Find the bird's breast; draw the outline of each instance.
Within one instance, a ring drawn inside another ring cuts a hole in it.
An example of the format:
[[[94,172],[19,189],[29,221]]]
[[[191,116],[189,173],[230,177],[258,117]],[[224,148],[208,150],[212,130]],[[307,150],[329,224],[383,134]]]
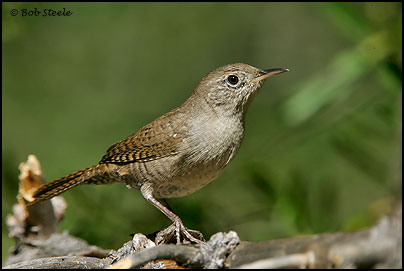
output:
[[[177,162],[178,174],[165,183],[161,183],[156,190],[156,196],[165,198],[185,196],[198,190],[218,177],[233,158],[238,151],[242,142],[244,129],[242,123],[236,121],[232,123],[228,119],[225,121],[219,119],[215,120],[210,120],[203,123],[193,122],[193,127],[189,130],[189,134],[184,141],[183,149],[180,152],[180,157]]]
[[[187,138],[187,144],[183,145],[188,149],[183,150],[186,155],[189,163],[201,164],[210,164],[217,165],[218,168],[223,168],[232,160],[239,149],[243,140],[244,128],[242,122],[237,118],[230,118],[226,117],[220,118],[215,118],[198,120],[194,122]]]

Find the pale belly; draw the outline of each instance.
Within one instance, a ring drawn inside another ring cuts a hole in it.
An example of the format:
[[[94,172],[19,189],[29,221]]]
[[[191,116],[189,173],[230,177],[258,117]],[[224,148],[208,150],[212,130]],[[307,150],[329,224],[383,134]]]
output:
[[[218,177],[222,173],[223,169],[211,171],[202,170],[196,171],[191,174],[174,178],[168,182],[161,183],[161,184],[155,187],[154,192],[155,197],[160,198],[169,198],[180,197],[185,196],[194,192],[198,190],[206,185]]]
[[[118,181],[126,183],[129,188],[139,189],[146,181],[152,184],[154,197],[159,198],[166,198],[181,197],[193,193],[218,177],[224,171],[224,166],[219,166],[214,163],[207,165],[201,165],[201,164],[188,167],[179,166],[178,163],[179,159],[175,157],[169,157],[145,163],[132,163],[127,165],[117,166],[113,175]]]

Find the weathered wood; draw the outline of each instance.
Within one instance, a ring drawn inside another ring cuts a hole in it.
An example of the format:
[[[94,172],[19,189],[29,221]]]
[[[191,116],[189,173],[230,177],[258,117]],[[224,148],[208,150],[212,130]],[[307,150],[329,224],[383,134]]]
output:
[[[300,268],[302,263],[306,263],[302,268],[344,268],[348,267],[363,268],[370,268],[376,265],[388,262],[393,255],[397,255],[396,263],[394,268],[400,268],[402,264],[401,252],[402,248],[402,210],[400,204],[392,216],[383,218],[373,227],[352,232],[323,234],[257,242],[242,242],[232,252],[228,257],[225,265],[229,268],[241,267],[250,268],[256,268],[257,261],[266,260],[266,266],[263,261],[259,264],[260,268],[268,268],[273,267],[276,260],[283,259],[283,261],[277,263],[277,268]],[[297,262],[297,256],[306,255],[306,259],[300,258],[302,260]],[[296,257],[289,257],[289,261],[286,261],[287,256],[295,255]],[[282,262],[283,266],[278,265]]]
[[[100,259],[91,257],[71,256],[60,256],[58,257],[53,257],[43,258],[26,261],[21,262],[13,264],[3,267],[3,269],[103,269],[109,266],[108,260],[104,259]]]
[[[132,268],[136,268],[145,264],[152,261],[160,259],[171,260],[175,260],[177,263],[182,264],[186,263],[195,257],[198,253],[198,249],[189,246],[177,245],[160,245],[141,251],[129,256],[121,261],[111,266],[112,269],[121,268],[119,269],[126,268],[124,269]]]

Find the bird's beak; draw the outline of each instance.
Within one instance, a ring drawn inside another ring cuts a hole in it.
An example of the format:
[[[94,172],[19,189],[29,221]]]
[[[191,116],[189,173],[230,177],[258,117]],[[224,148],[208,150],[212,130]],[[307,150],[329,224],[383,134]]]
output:
[[[275,75],[290,71],[288,70],[290,69],[282,68],[275,68],[273,69],[261,70],[260,73],[261,74],[250,81],[252,83],[258,82],[266,79],[274,75]]]

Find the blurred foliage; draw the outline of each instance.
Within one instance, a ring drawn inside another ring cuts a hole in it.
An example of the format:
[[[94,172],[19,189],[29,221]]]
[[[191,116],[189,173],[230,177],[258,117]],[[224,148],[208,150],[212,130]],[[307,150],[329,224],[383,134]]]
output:
[[[2,3],[3,80],[2,85],[3,140],[2,157],[2,236],[3,262],[14,241],[6,236],[5,218],[16,201],[18,182],[18,165],[32,153],[39,158],[46,178],[50,181],[98,162],[108,147],[184,101],[201,78],[216,67],[230,63],[243,62],[262,68],[286,67],[292,71],[268,80],[251,106],[247,118],[245,140],[237,157],[218,179],[201,190],[187,197],[169,200],[170,205],[188,227],[201,230],[208,239],[214,232],[236,230],[243,240],[260,240],[321,232],[351,230],[372,224],[388,207],[393,196],[401,196],[402,94],[402,3],[333,3]],[[151,233],[169,225],[169,220],[141,197],[140,193],[127,189],[122,183],[105,186],[81,186],[63,194],[69,205],[61,227],[97,246],[114,249],[130,239],[129,234],[138,232]],[[66,8],[74,13],[68,17],[26,17],[9,15],[12,8],[23,9]]]

